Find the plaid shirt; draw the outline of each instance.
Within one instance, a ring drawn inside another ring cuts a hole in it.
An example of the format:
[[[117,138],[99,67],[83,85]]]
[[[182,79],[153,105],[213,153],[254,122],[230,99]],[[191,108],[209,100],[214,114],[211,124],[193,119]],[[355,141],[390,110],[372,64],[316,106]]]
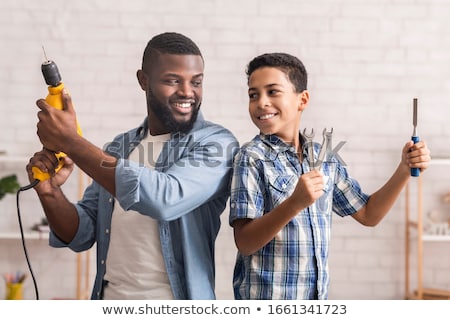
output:
[[[336,158],[328,154],[328,160],[323,163],[321,169],[326,179],[325,193],[314,204],[298,213],[268,244],[250,256],[243,256],[238,251],[233,278],[234,294],[236,299],[327,299],[329,281],[328,266],[328,256],[332,217],[332,210],[341,216],[351,215],[360,209],[367,203],[369,196],[361,191],[359,184],[349,176],[346,169]],[[230,225],[237,219],[255,219],[271,211],[293,193],[300,175],[311,170],[308,161],[300,162],[293,147],[285,143],[274,135],[259,135],[243,146],[235,158],[230,201]],[[315,142],[314,151],[316,158],[320,150],[320,145]],[[308,150],[303,150],[305,160]]]

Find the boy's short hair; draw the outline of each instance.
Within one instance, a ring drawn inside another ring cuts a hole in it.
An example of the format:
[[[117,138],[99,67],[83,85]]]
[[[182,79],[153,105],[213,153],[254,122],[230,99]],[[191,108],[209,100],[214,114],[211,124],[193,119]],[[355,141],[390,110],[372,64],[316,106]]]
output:
[[[189,38],[179,33],[173,32],[166,32],[155,36],[148,42],[143,54],[142,63],[142,70],[146,67],[150,67],[154,62],[159,55],[164,54],[191,55],[197,55],[203,58],[200,50],[198,46]]]
[[[292,55],[285,53],[266,53],[256,57],[251,60],[246,69],[247,79],[249,79],[252,73],[256,70],[263,67],[273,67],[279,69],[287,75],[290,82],[294,85],[295,91],[299,93],[307,89],[307,72],[302,62],[296,57]]]

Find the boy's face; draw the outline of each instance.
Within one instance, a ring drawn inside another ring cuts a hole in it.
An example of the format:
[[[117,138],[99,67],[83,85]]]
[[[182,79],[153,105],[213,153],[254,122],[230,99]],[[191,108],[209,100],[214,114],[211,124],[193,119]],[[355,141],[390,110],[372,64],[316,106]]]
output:
[[[284,72],[277,68],[271,67],[262,67],[254,71],[249,78],[249,87],[248,91],[249,97],[249,111],[251,119],[263,134],[276,134],[279,138],[288,143],[293,143],[298,140],[298,134],[300,123],[301,112],[306,108],[309,98],[308,92],[306,90],[300,93],[295,92],[295,88]]]

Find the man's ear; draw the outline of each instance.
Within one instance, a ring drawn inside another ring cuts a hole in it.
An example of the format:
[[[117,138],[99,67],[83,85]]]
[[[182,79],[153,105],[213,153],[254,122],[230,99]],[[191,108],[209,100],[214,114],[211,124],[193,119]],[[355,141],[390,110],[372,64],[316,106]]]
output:
[[[148,77],[141,69],[137,71],[137,77],[139,84],[142,89],[142,90],[146,91],[146,89],[148,86]]]
[[[298,110],[300,111],[304,111],[308,105],[309,99],[309,93],[307,90],[303,90],[298,96]]]

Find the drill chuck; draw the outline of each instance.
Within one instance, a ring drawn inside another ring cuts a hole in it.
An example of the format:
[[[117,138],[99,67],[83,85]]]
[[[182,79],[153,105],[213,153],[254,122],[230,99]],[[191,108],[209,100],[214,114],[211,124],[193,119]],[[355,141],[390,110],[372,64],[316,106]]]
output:
[[[50,60],[44,61],[41,66],[41,70],[45,81],[47,85],[54,87],[59,86],[57,85],[61,83],[62,79],[57,66],[53,61]]]

